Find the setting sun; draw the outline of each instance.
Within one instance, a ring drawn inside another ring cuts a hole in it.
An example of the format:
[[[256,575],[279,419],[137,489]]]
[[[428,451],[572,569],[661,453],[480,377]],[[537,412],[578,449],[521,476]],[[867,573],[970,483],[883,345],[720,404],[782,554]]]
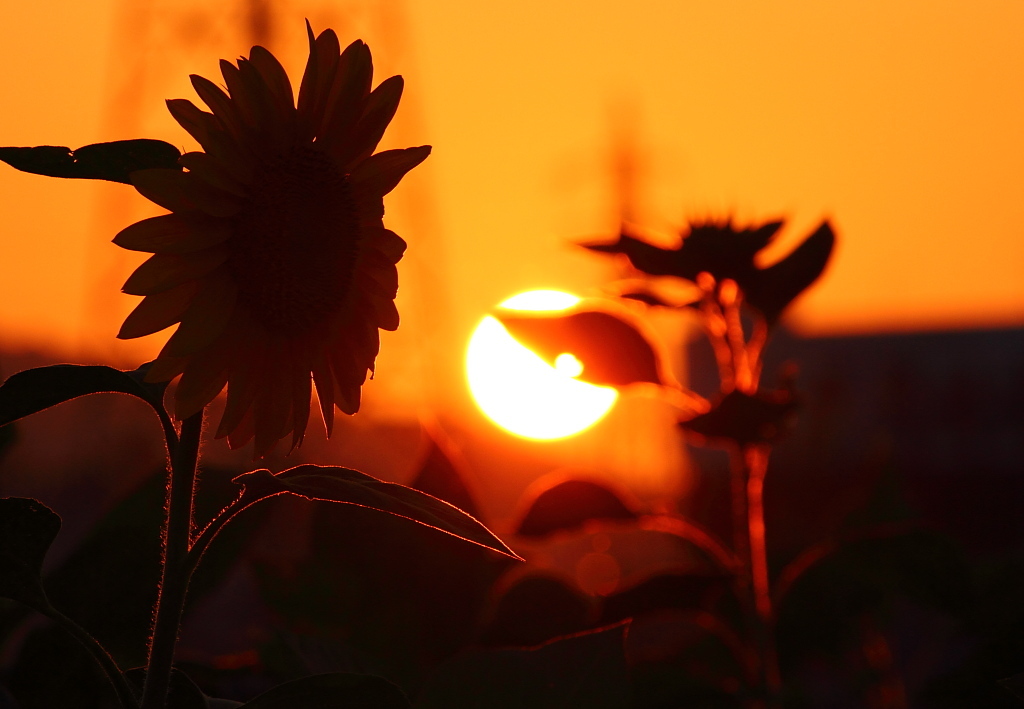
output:
[[[560,354],[552,366],[513,338],[496,318],[487,315],[479,324],[471,337],[466,356],[466,373],[471,393],[478,406],[489,418],[504,429],[518,436],[539,440],[550,440],[572,436],[590,427],[606,415],[618,397],[614,388],[591,385],[576,379],[583,371],[582,363],[570,352]],[[553,311],[566,309],[578,303],[580,298],[561,291],[536,290],[521,293],[502,302],[499,307],[510,310]]]

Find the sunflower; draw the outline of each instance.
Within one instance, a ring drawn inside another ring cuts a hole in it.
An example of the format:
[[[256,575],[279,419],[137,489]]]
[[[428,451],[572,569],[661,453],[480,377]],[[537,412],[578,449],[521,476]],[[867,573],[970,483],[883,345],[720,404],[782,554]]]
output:
[[[397,329],[397,265],[407,244],[383,225],[383,196],[431,152],[427,146],[373,153],[398,106],[403,86],[401,76],[390,77],[371,91],[372,66],[369,48],[358,40],[341,52],[336,34],[328,29],[315,38],[307,22],[310,49],[296,104],[286,72],[271,53],[258,45],[236,63],[220,61],[227,92],[203,77],[191,75],[192,85],[210,113],[181,98],[166,102],[171,114],[204,150],[181,156],[183,170],[153,169],[131,173],[137,191],[171,213],[134,223],[114,237],[120,247],[155,254],[136,269],[123,286],[124,293],[145,296],[126,319],[117,337],[136,338],[179,324],[148,371],[147,380],[160,383],[181,375],[174,397],[174,413],[180,420],[198,413],[227,386],[227,403],[216,434],[236,448],[255,438],[255,456],[266,455],[280,439],[291,434],[293,448],[301,442],[309,419],[311,388],[315,384],[328,436],[332,429],[335,406],[348,415],[359,410],[361,388],[379,350],[379,329]]]

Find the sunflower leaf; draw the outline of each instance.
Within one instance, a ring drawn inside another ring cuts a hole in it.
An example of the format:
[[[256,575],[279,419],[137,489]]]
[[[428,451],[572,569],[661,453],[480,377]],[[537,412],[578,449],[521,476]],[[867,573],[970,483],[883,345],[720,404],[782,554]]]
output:
[[[517,535],[531,537],[545,537],[559,531],[570,531],[584,527],[589,522],[596,520],[635,520],[637,515],[617,493],[603,484],[586,480],[570,479],[549,487],[531,501],[516,530]]]
[[[573,354],[582,364],[584,369],[578,379],[592,384],[610,386],[625,386],[636,383],[662,383],[658,355],[646,337],[632,324],[613,314],[594,310],[586,311],[527,314],[515,313],[499,313],[495,315],[512,336],[552,365],[561,353]]]
[[[0,147],[0,160],[23,172],[53,177],[83,179],[97,179],[130,184],[129,174],[137,170],[156,168],[181,169],[177,162],[181,152],[172,145],[163,141],[150,139],[134,139],[87,145],[75,150],[62,146]]]
[[[12,375],[0,387],[0,426],[4,425],[77,397],[97,393],[123,393],[141,398],[154,407],[158,414],[163,413],[162,396],[166,384],[150,384],[143,381],[147,364],[131,373],[104,366],[75,365],[62,364],[29,369]]]
[[[363,709],[408,709],[411,705],[402,690],[386,680],[377,676],[346,673],[327,673],[305,677],[281,684],[245,703],[238,709],[350,709],[356,707]]]
[[[282,494],[292,494],[310,499],[356,505],[407,519],[514,558],[520,558],[482,524],[468,514],[448,503],[418,490],[395,483],[386,482],[354,470],[331,466],[301,465],[275,475],[264,469],[248,472],[234,479],[245,487],[236,508],[240,510],[263,499]]]
[[[43,504],[33,499],[23,498],[1,498],[0,503],[0,596],[13,599],[35,608],[45,608],[49,606],[41,581],[41,568],[45,555],[60,529],[61,521],[59,516]]]

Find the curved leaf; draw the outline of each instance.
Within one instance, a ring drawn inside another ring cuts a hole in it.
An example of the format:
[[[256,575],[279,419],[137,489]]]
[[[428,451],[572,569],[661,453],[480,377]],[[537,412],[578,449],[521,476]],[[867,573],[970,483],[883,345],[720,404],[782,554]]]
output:
[[[262,469],[246,473],[234,479],[245,487],[242,496],[235,506],[235,512],[263,499],[281,494],[292,494],[314,500],[320,500],[355,505],[402,517],[514,558],[520,558],[479,521],[450,504],[418,490],[395,483],[386,482],[354,470],[331,466],[302,465],[274,475],[268,470]]]
[[[41,581],[41,567],[47,551],[59,532],[61,521],[59,516],[37,500],[25,498],[1,498],[0,503],[0,596],[16,600],[36,608],[45,608],[49,606]]]
[[[574,355],[583,365],[580,380],[599,385],[620,386],[638,383],[662,384],[657,355],[649,342],[634,325],[615,315],[600,311],[581,311],[569,313],[541,313],[528,315],[519,313],[500,312],[495,315],[507,329],[512,336],[552,365],[560,354],[567,353]]]
[[[177,161],[181,154],[174,146],[163,141],[150,139],[134,139],[86,145],[75,150],[62,146],[10,147],[0,147],[0,160],[23,172],[61,178],[98,179],[130,184],[129,174],[137,170],[156,168],[181,169]]]
[[[310,676],[282,684],[241,705],[239,709],[409,709],[411,705],[405,695],[399,688],[382,678],[374,676],[345,673],[329,673]]]
[[[536,646],[558,637],[580,632],[592,626],[593,605],[591,599],[556,576],[543,573],[535,573],[519,579],[505,591],[497,602],[490,621],[480,637],[479,643],[486,647],[523,647]]]
[[[517,535],[531,537],[543,537],[559,531],[569,531],[580,528],[592,520],[627,520],[636,519],[637,515],[621,498],[618,494],[603,484],[585,480],[572,479],[561,482],[545,490],[528,503],[528,508],[516,530]]]
[[[146,365],[131,373],[104,366],[93,366],[62,364],[31,369],[11,375],[0,387],[0,426],[80,396],[97,393],[123,393],[141,398],[154,407],[158,414],[163,414],[162,395],[167,384],[148,384],[143,381]]]

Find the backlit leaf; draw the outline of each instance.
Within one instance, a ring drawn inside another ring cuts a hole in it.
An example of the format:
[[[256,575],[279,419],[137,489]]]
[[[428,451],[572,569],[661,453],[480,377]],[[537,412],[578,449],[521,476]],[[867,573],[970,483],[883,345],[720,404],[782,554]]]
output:
[[[11,375],[0,387],[0,426],[80,396],[97,393],[123,393],[143,399],[158,411],[162,412],[162,395],[166,384],[148,384],[143,382],[144,367],[131,373],[105,366],[93,366],[62,364],[31,369]]]
[[[331,466],[301,465],[275,475],[264,469],[252,471],[234,479],[245,487],[238,509],[279,494],[293,494],[313,500],[320,500],[355,505],[402,517],[512,557],[518,558],[501,540],[476,519],[450,504],[418,490],[395,483],[386,482],[354,470]]]
[[[543,537],[559,531],[569,531],[581,528],[591,520],[623,520],[636,519],[636,514],[611,488],[596,482],[572,479],[561,482],[545,490],[529,502],[516,531],[517,535],[531,537]]]
[[[177,162],[181,154],[174,146],[163,141],[148,139],[134,139],[87,145],[75,150],[62,146],[10,147],[0,147],[0,160],[23,172],[61,178],[98,179],[130,184],[129,174],[137,170],[156,168],[181,169]]]

